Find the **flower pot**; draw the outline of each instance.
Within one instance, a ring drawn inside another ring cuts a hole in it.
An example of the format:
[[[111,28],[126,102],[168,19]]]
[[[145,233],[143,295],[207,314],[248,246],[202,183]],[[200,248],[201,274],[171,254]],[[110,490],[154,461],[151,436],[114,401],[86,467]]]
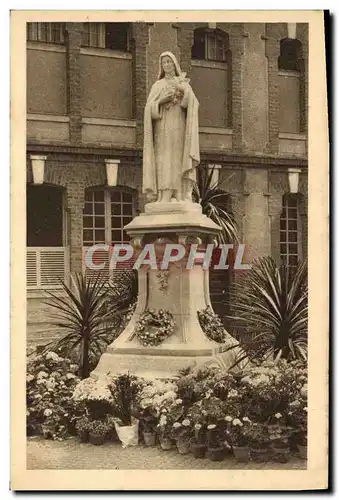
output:
[[[41,428],[42,435],[44,439],[52,439],[54,430],[53,430],[48,426],[42,425]]]
[[[205,457],[207,448],[205,444],[199,444],[193,443],[191,446],[191,450],[193,454],[193,455],[196,459]]]
[[[251,448],[250,451],[250,455],[252,460],[256,462],[264,462],[268,461],[269,457],[269,452],[268,448]]]
[[[248,462],[249,460],[249,447],[247,447],[233,446],[233,453],[235,458],[237,462]]]
[[[161,449],[165,451],[169,450],[171,449],[173,445],[172,444],[172,440],[168,438],[159,438],[160,444]]]
[[[77,435],[78,437],[80,442],[88,442],[89,438],[89,432],[86,430],[79,430],[77,431]]]
[[[105,441],[105,434],[101,434],[89,433],[89,442],[94,445],[103,445]]]
[[[155,446],[156,442],[156,434],[153,432],[144,432],[143,434],[145,446]]]
[[[180,453],[178,454],[188,454],[190,451],[190,444],[188,440],[178,439],[176,442],[178,452]]]
[[[130,446],[138,446],[139,421],[135,419],[132,419],[132,425],[128,426],[121,426],[115,421],[115,428],[118,436],[123,448]]]
[[[219,447],[217,448],[209,448],[208,451],[208,455],[211,461],[222,461],[224,458],[224,449],[223,447]]]
[[[288,446],[280,446],[282,447],[273,446],[272,449],[274,456],[274,460],[280,463],[286,463],[289,461],[290,455],[290,450]]]
[[[298,444],[298,450],[300,458],[305,459],[307,459],[307,445],[304,445]]]

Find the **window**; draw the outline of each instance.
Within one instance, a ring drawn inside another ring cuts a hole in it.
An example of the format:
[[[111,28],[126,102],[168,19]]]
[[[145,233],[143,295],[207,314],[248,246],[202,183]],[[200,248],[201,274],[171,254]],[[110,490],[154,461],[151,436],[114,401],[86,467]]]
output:
[[[63,191],[61,187],[51,186],[45,184],[40,186],[28,185],[27,190],[27,246],[32,247],[63,247],[63,227],[64,223],[63,204]]]
[[[227,62],[227,53],[229,46],[227,34],[218,29],[212,30],[204,28],[197,28],[194,32],[194,43],[192,47],[192,59],[201,59],[218,61]]]
[[[89,246],[99,244],[122,243],[128,243],[130,239],[126,232],[122,228],[130,222],[131,222],[135,215],[135,198],[133,194],[126,190],[117,188],[112,190],[96,189],[91,189],[86,191],[85,196],[85,202],[83,214],[83,246]]]
[[[30,41],[44,42],[46,43],[63,44],[64,42],[64,37],[65,23],[27,23],[27,40]]]
[[[82,46],[86,47],[103,48],[124,51],[130,51],[130,46],[129,23],[83,23]]]
[[[286,194],[283,198],[283,208],[280,220],[280,252],[282,263],[285,265],[293,267],[301,260],[301,224],[299,210],[299,199],[297,194]]]
[[[280,55],[278,59],[278,68],[281,70],[287,70],[299,71],[301,70],[300,66],[302,62],[302,58],[301,56],[302,50],[302,46],[300,41],[295,39],[289,39],[287,38],[280,41]]]

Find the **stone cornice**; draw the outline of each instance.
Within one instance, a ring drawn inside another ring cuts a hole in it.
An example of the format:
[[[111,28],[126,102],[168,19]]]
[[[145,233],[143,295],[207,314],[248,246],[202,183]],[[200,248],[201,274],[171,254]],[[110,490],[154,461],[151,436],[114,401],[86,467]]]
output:
[[[295,157],[283,157],[276,155],[254,155],[242,153],[237,153],[217,151],[201,151],[201,162],[217,163],[224,165],[237,166],[245,168],[266,167],[291,167],[307,169],[308,165],[307,159]],[[98,147],[50,145],[35,144],[31,142],[27,144],[27,153],[32,154],[46,154],[53,155],[54,159],[58,155],[65,157],[76,155],[89,158],[88,159],[117,157],[122,159],[122,163],[127,161],[136,160],[141,166],[142,150],[137,148],[131,149],[131,147]]]

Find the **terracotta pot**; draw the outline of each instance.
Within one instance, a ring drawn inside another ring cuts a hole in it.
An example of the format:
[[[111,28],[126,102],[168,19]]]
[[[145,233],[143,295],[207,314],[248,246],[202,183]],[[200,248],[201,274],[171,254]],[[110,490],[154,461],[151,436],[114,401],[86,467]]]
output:
[[[237,462],[248,462],[249,460],[249,447],[244,446],[244,447],[237,446],[233,446],[233,453],[235,458]]]
[[[148,446],[155,446],[156,442],[156,434],[153,432],[145,432],[143,433],[144,441],[145,445]]]
[[[89,432],[86,430],[78,430],[77,433],[78,437],[80,442],[88,442],[89,438]]]
[[[105,441],[105,434],[95,434],[89,433],[89,442],[94,445],[103,445]]]
[[[190,451],[190,444],[188,440],[178,439],[176,442],[178,452],[180,453],[178,454],[188,454]]]
[[[269,459],[269,452],[268,448],[251,448],[250,451],[250,455],[252,460],[256,462],[267,462]]]
[[[193,455],[196,459],[200,458],[204,458],[206,454],[207,448],[205,444],[202,444],[192,443],[191,448]]]
[[[172,440],[168,438],[160,438],[160,446],[162,450],[166,451],[171,449],[172,447]]]
[[[280,446],[282,447],[273,446],[272,449],[274,456],[274,460],[280,463],[286,463],[289,461],[290,455],[290,450],[288,446]]]
[[[307,445],[303,445],[299,444],[296,446],[298,446],[299,456],[303,459],[307,459]]]
[[[223,447],[219,447],[217,448],[209,448],[208,451],[208,457],[213,461],[222,461],[224,458],[225,451]]]

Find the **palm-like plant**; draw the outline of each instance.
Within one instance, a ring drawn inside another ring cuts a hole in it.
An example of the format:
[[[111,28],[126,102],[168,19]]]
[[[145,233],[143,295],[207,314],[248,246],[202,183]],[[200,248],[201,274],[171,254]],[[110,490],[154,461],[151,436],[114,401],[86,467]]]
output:
[[[225,208],[227,206],[228,196],[220,187],[220,183],[213,183],[213,173],[214,169],[208,170],[204,168],[198,168],[198,179],[193,188],[193,200],[201,205],[203,214],[209,217],[223,229],[218,236],[219,242],[223,244],[239,241],[237,225],[232,215],[227,212]]]
[[[76,354],[79,361],[79,373],[82,378],[87,378],[90,373],[91,360],[97,360],[111,339],[114,324],[106,306],[108,291],[105,280],[99,274],[95,277],[87,277],[80,273],[73,273],[71,277],[71,287],[62,282],[64,296],[58,296],[49,291],[50,299],[45,303],[52,307],[55,312],[51,322],[65,333],[63,337],[45,346],[45,349],[53,349],[66,352],[68,356]]]
[[[258,350],[265,346],[265,357],[273,355],[276,360],[282,357],[289,360],[298,358],[307,361],[307,331],[308,309],[307,261],[300,262],[296,268],[290,268],[286,266],[277,266],[274,260],[270,257],[263,257],[254,261],[250,270],[240,277],[235,285],[235,293],[232,306],[235,315],[231,318],[255,333],[248,345],[252,351],[254,345]]]

